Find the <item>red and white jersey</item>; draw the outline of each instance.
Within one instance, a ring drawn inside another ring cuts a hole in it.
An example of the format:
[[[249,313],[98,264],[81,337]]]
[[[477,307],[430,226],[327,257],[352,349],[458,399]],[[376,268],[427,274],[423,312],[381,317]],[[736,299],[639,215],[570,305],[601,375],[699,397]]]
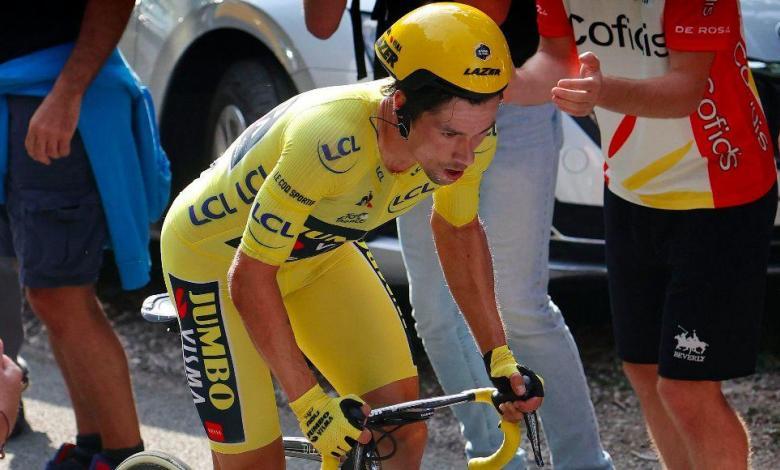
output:
[[[634,79],[643,79],[664,75],[669,67],[669,48],[678,51],[711,51],[717,53],[703,95],[696,111],[686,118],[674,119],[642,118],[596,108],[605,158],[605,177],[610,191],[627,200],[645,206],[666,209],[716,208],[743,204],[757,199],[767,192],[776,179],[771,138],[748,64],[737,0],[537,0],[539,31],[546,38],[573,35],[579,53],[592,51],[600,58],[603,74]]]

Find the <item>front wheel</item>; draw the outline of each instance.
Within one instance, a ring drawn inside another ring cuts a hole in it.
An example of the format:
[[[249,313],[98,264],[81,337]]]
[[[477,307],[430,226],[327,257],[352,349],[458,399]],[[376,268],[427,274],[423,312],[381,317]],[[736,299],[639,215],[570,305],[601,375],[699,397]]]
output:
[[[150,450],[137,453],[124,460],[115,470],[191,470],[191,468],[179,459],[169,454],[159,451]]]

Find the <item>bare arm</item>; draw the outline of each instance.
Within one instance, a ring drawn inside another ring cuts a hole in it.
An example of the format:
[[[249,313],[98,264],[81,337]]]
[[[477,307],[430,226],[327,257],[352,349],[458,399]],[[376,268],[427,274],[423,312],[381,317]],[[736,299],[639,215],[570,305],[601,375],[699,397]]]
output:
[[[516,69],[510,84],[504,93],[504,102],[520,105],[536,105],[550,102],[552,95],[551,91],[561,78],[577,77],[579,65],[577,58],[576,46],[572,37],[557,37],[553,38],[541,36],[538,51],[524,63],[522,67]]]
[[[562,110],[574,115],[588,115],[596,105],[623,114],[655,118],[678,118],[687,116],[694,112],[705,91],[710,70],[715,54],[711,52],[682,52],[669,49],[669,70],[661,76],[644,79],[630,79],[601,75],[599,60],[591,53],[586,53],[579,57],[582,64],[579,78],[561,80],[553,90],[555,104]]]
[[[31,118],[28,133],[25,142],[26,149],[33,159],[48,165],[51,159],[70,155],[70,142],[77,126],[81,102],[84,93],[117,44],[124,30],[134,4],[134,0],[89,0],[86,7],[79,34],[72,52],[49,93]]]
[[[254,259],[238,250],[229,273],[229,287],[231,297],[256,348],[262,355],[274,376],[278,380],[291,402],[298,398],[318,383],[309,369],[303,354],[298,347],[292,330],[276,279],[278,268]]]
[[[495,294],[492,262],[484,231],[478,219],[459,227],[453,226],[434,211],[431,218],[431,224],[439,258],[450,289],[455,299],[470,327],[482,354],[506,343],[506,337],[498,310]]]
[[[449,288],[468,324],[483,356],[487,353],[507,344],[506,337],[496,302],[492,262],[486,236],[481,224],[477,218],[463,226],[455,227],[434,211],[431,218],[431,225],[439,257]],[[519,422],[522,417],[522,413],[534,410],[541,405],[541,398],[536,397],[525,401],[505,402],[499,407],[504,417],[513,422]],[[518,395],[523,395],[526,390],[521,374],[516,371],[509,377],[512,389]]]
[[[306,26],[309,32],[316,37],[320,39],[327,39],[337,30],[346,7],[346,0],[304,0],[303,2]]]

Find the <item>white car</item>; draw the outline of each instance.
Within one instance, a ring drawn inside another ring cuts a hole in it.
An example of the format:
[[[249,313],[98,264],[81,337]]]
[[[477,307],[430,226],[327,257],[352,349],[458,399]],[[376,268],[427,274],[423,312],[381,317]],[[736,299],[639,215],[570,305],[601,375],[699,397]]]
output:
[[[188,184],[250,124],[290,96],[315,88],[356,82],[357,64],[353,46],[351,21],[346,12],[338,30],[327,40],[318,40],[306,30],[301,0],[138,0],[120,45],[121,50],[143,82],[148,86],[156,103],[162,141],[171,161],[174,195]],[[390,283],[406,283],[406,278],[397,239],[391,235],[374,237],[369,244]],[[365,0],[361,27],[367,44],[372,43],[375,32],[374,22],[368,18],[374,2]],[[372,57],[365,57],[368,76],[372,76]]]
[[[318,40],[306,30],[301,0],[139,0],[120,45],[125,56],[151,91],[156,103],[163,145],[171,158],[174,194],[193,179],[250,124],[289,96],[314,88],[356,82],[357,66],[352,37],[352,23],[346,10],[338,30],[328,40]],[[592,119],[563,116],[564,143],[560,158],[550,254],[552,276],[605,274],[602,212],[603,180],[603,158],[599,145],[598,129]],[[780,42],[777,32],[777,6],[768,9],[766,0],[742,0],[749,52],[760,49],[763,56],[751,62],[763,95],[779,98]],[[394,224],[388,224],[369,236],[369,244],[390,284],[407,283]],[[362,0],[361,26],[366,52],[365,63],[370,77],[376,23],[369,19],[374,0]],[[775,256],[777,262],[770,270],[780,271],[780,256]],[[777,119],[770,115],[776,140]],[[772,31],[773,38],[766,39],[766,31]],[[779,243],[772,250],[780,250]]]

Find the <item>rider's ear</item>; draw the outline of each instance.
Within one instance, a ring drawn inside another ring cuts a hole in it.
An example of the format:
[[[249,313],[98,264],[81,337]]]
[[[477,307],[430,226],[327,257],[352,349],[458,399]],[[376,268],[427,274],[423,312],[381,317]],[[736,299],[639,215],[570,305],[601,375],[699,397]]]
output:
[[[393,109],[396,110],[403,107],[407,100],[405,93],[401,90],[395,90],[392,96],[393,104]]]

